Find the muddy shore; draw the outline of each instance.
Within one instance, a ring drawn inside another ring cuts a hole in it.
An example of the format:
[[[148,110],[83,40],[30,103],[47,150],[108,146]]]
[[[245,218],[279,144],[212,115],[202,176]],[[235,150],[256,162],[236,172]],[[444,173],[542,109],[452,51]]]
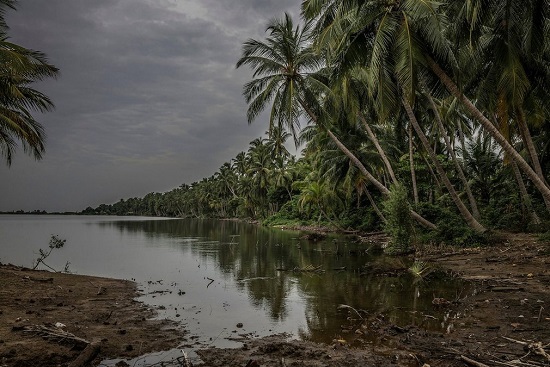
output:
[[[165,321],[152,321],[155,312],[134,300],[137,295],[136,284],[129,281],[79,275],[36,271],[11,265],[0,265],[0,366],[28,367],[97,365],[100,361],[108,357],[132,358],[149,352],[174,348],[182,338],[183,332],[176,323]],[[91,353],[86,360],[78,362],[78,356],[85,357],[87,353]]]
[[[384,315],[363,315],[363,319],[357,319],[352,330],[341,330],[356,336],[352,347],[343,339],[336,338],[330,346],[292,340],[282,334],[260,339],[243,340],[243,347],[238,349],[222,349],[210,348],[198,352],[206,366],[466,366],[510,366],[515,367],[550,366],[550,243],[537,241],[535,236],[520,234],[506,234],[499,244],[480,248],[456,249],[447,247],[426,249],[415,255],[454,276],[470,280],[473,292],[451,300],[434,299],[434,308],[445,308],[452,319],[444,332],[428,332],[415,325],[393,325],[385,320]],[[91,366],[108,357],[131,358],[148,352],[173,348],[182,340],[183,331],[168,321],[149,321],[154,312],[134,300],[136,293],[135,284],[127,281],[34,271],[6,265],[0,267],[0,366],[68,366],[83,354],[86,345],[67,338],[63,341],[47,335],[41,326],[53,331],[57,322],[64,324],[62,331],[99,347]]]

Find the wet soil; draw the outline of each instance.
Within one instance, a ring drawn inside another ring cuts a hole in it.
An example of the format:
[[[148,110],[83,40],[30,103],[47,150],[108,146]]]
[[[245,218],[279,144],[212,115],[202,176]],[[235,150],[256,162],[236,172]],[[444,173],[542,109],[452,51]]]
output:
[[[534,236],[523,234],[505,234],[497,244],[481,248],[455,249],[447,247],[425,249],[416,256],[453,276],[469,280],[472,284],[470,292],[449,300],[434,297],[433,310],[446,310],[445,329],[440,332],[427,331],[416,325],[393,325],[383,314],[371,315],[350,310],[349,324],[343,326],[342,334],[347,333],[346,340],[336,339],[329,345],[292,340],[287,335],[276,335],[259,339],[242,339],[243,347],[236,349],[207,348],[198,352],[205,366],[278,366],[425,366],[497,366],[530,367],[550,366],[550,243],[538,242]],[[153,313],[132,299],[136,296],[135,284],[126,281],[33,271],[10,266],[0,266],[0,366],[67,366],[83,353],[83,345],[72,340],[50,338],[29,326],[46,326],[51,330],[57,321],[67,325],[61,330],[100,346],[100,354],[93,359],[93,366],[106,357],[129,358],[155,350],[176,348],[183,332],[167,321],[146,321]]]
[[[36,271],[9,265],[0,265],[0,366],[31,367],[96,365],[102,360],[109,357],[134,357],[153,351],[173,348],[182,337],[183,331],[174,323],[166,321],[152,321],[153,311],[133,299],[137,296],[136,284],[128,281],[78,275]],[[77,358],[87,356],[91,361],[80,362]],[[93,347],[84,352],[89,344]]]

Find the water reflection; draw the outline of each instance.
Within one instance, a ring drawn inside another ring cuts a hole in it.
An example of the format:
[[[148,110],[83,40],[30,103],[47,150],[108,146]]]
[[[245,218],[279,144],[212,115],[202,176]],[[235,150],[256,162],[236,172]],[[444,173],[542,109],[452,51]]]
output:
[[[174,220],[172,221],[153,222],[119,221],[100,224],[116,227],[123,235],[142,232],[149,238],[168,237],[181,239],[171,245],[185,252],[190,251],[191,256],[201,259],[202,263],[214,264],[217,272],[226,282],[231,282],[237,292],[246,293],[251,307],[263,311],[271,323],[286,323],[291,308],[301,303],[304,321],[298,332],[301,337],[316,341],[329,342],[336,337],[343,338],[342,324],[346,323],[347,313],[336,309],[339,304],[351,305],[355,308],[365,310],[371,315],[384,314],[387,320],[398,325],[412,324],[422,322],[425,327],[437,329],[442,327],[437,318],[442,317],[441,311],[433,309],[432,300],[434,296],[453,299],[464,289],[464,284],[441,279],[415,284],[412,275],[388,276],[383,269],[406,268],[409,260],[391,258],[370,253],[367,247],[343,237],[330,237],[323,241],[311,242],[300,238],[300,233],[266,228],[228,221],[194,220]],[[294,269],[319,268],[317,272],[302,272]],[[423,314],[436,315],[436,319],[422,317]]]
[[[79,273],[137,280],[144,295],[140,299],[159,310],[159,317],[178,320],[195,336],[202,345],[233,346],[228,339],[242,333],[261,336],[279,332],[288,332],[306,339],[327,343],[336,338],[353,338],[353,333],[346,335],[346,328],[351,322],[346,311],[337,309],[341,303],[365,311],[369,318],[382,313],[386,320],[398,325],[419,324],[434,329],[445,328],[444,311],[432,307],[432,299],[436,296],[454,300],[466,286],[460,282],[441,278],[419,283],[407,272],[392,274],[388,269],[407,268],[411,260],[391,258],[372,253],[368,248],[345,237],[334,236],[314,243],[300,238],[302,233],[268,228],[229,221],[134,218],[118,217],[22,216],[0,216],[0,233],[2,240],[0,260],[28,266],[38,248],[45,246],[52,233],[67,239],[67,246],[53,256],[48,264],[61,270],[66,261],[70,261],[72,270]],[[319,269],[315,273],[298,269]]]

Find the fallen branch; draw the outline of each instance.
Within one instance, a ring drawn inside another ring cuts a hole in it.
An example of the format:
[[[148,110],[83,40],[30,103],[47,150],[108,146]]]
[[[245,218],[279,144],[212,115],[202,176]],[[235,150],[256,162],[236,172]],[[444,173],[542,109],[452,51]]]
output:
[[[49,328],[45,326],[35,325],[30,326],[25,326],[20,329],[24,332],[37,334],[41,336],[46,339],[51,339],[59,343],[69,343],[73,344],[81,349],[86,348],[90,343],[89,341],[78,337],[68,332],[61,330],[62,329]]]
[[[344,309],[348,309],[354,311],[360,319],[364,319],[363,318],[359,312],[359,311],[354,308],[351,306],[343,304],[341,304],[336,308],[339,310]]]
[[[478,362],[467,357],[463,355],[460,356],[460,357],[462,361],[463,361],[469,365],[476,367],[489,367],[489,366],[480,362]]]
[[[504,336],[501,336],[502,338],[512,342],[526,346],[529,344],[526,342],[521,341],[514,339]]]
[[[21,279],[25,280],[28,280],[36,282],[44,282],[53,283],[54,279],[55,278],[49,277],[51,278],[40,278],[34,277],[26,276]]]

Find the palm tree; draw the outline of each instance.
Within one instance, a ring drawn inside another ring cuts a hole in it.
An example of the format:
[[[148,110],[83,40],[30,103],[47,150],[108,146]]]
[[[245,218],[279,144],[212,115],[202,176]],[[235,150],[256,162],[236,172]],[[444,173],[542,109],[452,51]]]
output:
[[[52,77],[57,77],[58,69],[48,63],[46,56],[42,53],[19,46],[8,41],[7,28],[4,16],[7,8],[14,9],[15,1],[9,0],[0,0],[0,62],[2,66],[0,72],[0,154],[4,157],[7,164],[11,165],[14,152],[19,140],[25,152],[33,155],[35,159],[40,159],[44,150],[44,142],[45,136],[43,128],[39,122],[34,119],[32,113],[50,111],[54,106],[52,102],[47,96],[31,87],[33,83]]]
[[[306,22],[303,27],[298,26],[294,27],[293,20],[286,13],[284,19],[271,21],[267,29],[270,33],[265,42],[250,39],[244,43],[242,56],[237,63],[237,67],[248,64],[254,71],[252,80],[244,85],[244,95],[249,106],[247,116],[250,124],[271,102],[270,126],[283,126],[291,131],[296,141],[300,115],[305,112],[311,121],[317,125],[322,127],[337,146],[381,192],[388,194],[389,190],[373,176],[328,127],[330,122],[321,113],[318,98],[320,94],[331,92],[321,81],[319,75],[315,73],[323,66],[323,60],[320,56],[311,46],[311,22]],[[436,226],[414,212],[410,213],[422,224],[432,229]]]
[[[301,209],[315,207],[319,212],[318,223],[319,225],[322,215],[333,224],[338,227],[329,216],[325,208],[334,208],[339,206],[342,204],[340,199],[333,188],[328,186],[328,185],[325,181],[317,180],[319,181],[309,182],[302,188],[300,195],[299,204]]]

